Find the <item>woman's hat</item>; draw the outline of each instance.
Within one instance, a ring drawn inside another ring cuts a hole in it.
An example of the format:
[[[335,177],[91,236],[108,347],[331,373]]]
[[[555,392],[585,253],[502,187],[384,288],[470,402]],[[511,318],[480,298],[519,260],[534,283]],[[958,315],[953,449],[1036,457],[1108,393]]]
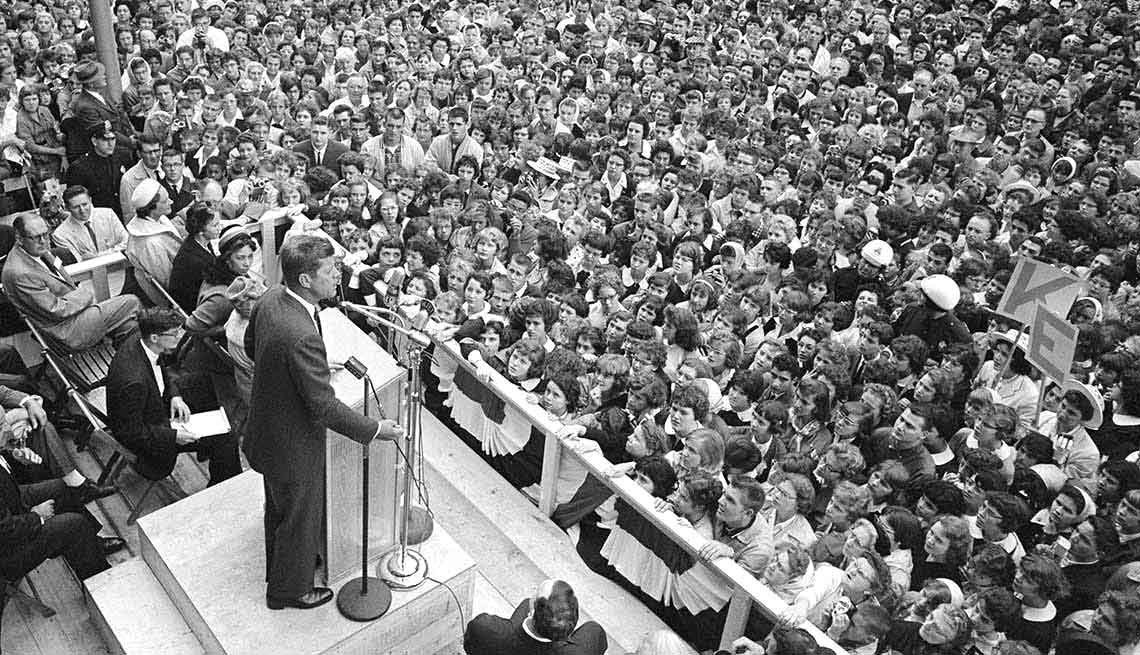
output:
[[[1071,379],[1065,381],[1062,386],[1062,394],[1074,391],[1085,397],[1089,402],[1093,409],[1093,415],[1087,420],[1082,420],[1081,425],[1086,428],[1092,430],[1096,430],[1100,428],[1103,422],[1104,400],[1100,392],[1091,386],[1080,382],[1076,380]]]
[[[141,208],[151,203],[161,190],[161,186],[159,182],[150,178],[141,181],[132,193],[130,200],[134,208]]]
[[[555,162],[546,156],[542,156],[536,160],[526,163],[535,171],[549,178],[558,179],[561,174],[559,167]]]
[[[1028,351],[1029,339],[1028,335],[1017,330],[1010,329],[1003,333],[998,333],[994,334],[995,340],[1008,343],[1024,351]]]
[[[240,235],[245,233],[240,224],[236,223],[232,223],[222,228],[218,241],[218,250],[221,251],[225,249],[227,245]]]

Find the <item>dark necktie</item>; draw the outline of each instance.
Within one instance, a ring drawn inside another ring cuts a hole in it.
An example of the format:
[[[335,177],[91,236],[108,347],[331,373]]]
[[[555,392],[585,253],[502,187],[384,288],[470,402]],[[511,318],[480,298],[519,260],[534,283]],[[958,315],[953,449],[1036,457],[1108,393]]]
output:
[[[89,221],[83,224],[92,242],[95,252],[98,253],[99,251],[99,244],[94,231]]]
[[[52,260],[50,255],[40,258],[52,273],[58,277],[66,279],[61,271],[57,268]]]
[[[321,309],[318,307],[313,310],[313,317],[319,334],[323,337],[323,331],[321,322],[319,314]]]

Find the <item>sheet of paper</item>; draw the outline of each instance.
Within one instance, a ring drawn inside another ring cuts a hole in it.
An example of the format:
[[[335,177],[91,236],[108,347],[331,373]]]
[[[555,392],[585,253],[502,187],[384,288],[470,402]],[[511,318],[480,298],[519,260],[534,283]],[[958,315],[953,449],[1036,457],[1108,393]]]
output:
[[[224,409],[220,408],[216,410],[192,414],[187,422],[172,421],[170,425],[176,429],[183,429],[201,438],[229,433],[231,428],[229,421]]]

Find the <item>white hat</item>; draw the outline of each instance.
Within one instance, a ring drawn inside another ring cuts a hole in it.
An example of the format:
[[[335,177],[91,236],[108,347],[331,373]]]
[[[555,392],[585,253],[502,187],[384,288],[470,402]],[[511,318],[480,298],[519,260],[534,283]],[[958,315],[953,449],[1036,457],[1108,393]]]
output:
[[[1103,422],[1104,400],[1100,392],[1091,386],[1070,378],[1064,382],[1062,386],[1062,393],[1066,393],[1070,391],[1075,391],[1085,397],[1089,402],[1093,409],[1093,415],[1087,420],[1082,420],[1081,425],[1090,430],[1096,430],[1100,428]]]
[[[1003,341],[1023,350],[1028,352],[1029,342],[1029,335],[1014,328],[1003,333],[998,333],[994,334],[995,340]]]
[[[536,160],[526,163],[535,171],[547,177],[558,179],[561,174],[559,167],[555,162],[546,156],[542,156]]]
[[[920,287],[925,295],[938,307],[946,312],[954,309],[960,300],[961,292],[957,283],[946,275],[937,274],[925,277],[920,283]]]
[[[888,266],[892,263],[894,254],[891,246],[884,241],[880,240],[872,240],[863,246],[861,253],[862,257],[875,266],[884,267]]]
[[[158,181],[148,178],[140,182],[133,192],[130,199],[133,207],[136,209],[148,205],[158,194],[161,190],[161,186]]]

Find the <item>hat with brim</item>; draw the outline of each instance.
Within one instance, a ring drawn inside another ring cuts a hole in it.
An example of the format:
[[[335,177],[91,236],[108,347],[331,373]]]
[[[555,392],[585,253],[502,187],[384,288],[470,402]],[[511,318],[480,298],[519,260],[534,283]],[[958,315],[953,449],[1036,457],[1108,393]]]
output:
[[[1011,330],[1001,333],[996,333],[994,336],[995,341],[999,341],[1004,342],[1026,351],[1028,350],[1029,340],[1028,335],[1017,330]]]
[[[218,241],[218,248],[219,252],[225,249],[227,245],[240,235],[245,233],[240,223],[232,223],[222,228]]]
[[[527,165],[535,171],[547,177],[557,179],[561,174],[558,165],[552,160],[545,155],[533,161],[527,162]]]
[[[1005,187],[1004,191],[1006,195],[1015,192],[1023,192],[1029,195],[1029,204],[1033,204],[1038,201],[1040,193],[1037,187],[1024,180],[1018,180],[1011,183]]]
[[[1093,415],[1087,420],[1082,420],[1081,425],[1087,429],[1096,430],[1100,428],[1103,422],[1104,401],[1102,395],[1095,389],[1089,385],[1080,382],[1076,380],[1071,379],[1065,381],[1062,386],[1062,395],[1072,391],[1079,393],[1088,400],[1093,409]]]
[[[72,72],[72,77],[75,82],[82,84],[92,81],[105,74],[105,67],[101,63],[93,61],[89,61],[76,65]]]
[[[569,155],[565,155],[560,157],[559,161],[556,164],[557,169],[564,174],[572,174],[577,160],[573,157]]]
[[[116,138],[116,134],[110,122],[108,121],[103,121],[92,127],[88,136],[92,139],[97,139],[108,140]]]

